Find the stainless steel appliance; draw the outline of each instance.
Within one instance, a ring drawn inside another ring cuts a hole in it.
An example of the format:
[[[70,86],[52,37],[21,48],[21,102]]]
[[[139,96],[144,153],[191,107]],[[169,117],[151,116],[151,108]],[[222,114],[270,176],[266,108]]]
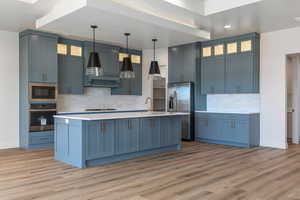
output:
[[[57,89],[56,84],[35,83],[30,83],[32,84],[29,84],[29,100],[32,102],[55,102],[57,98]]]
[[[56,104],[54,103],[50,104],[31,104],[30,107],[30,111],[29,132],[34,132],[47,131],[54,130],[54,117],[52,116],[56,115]]]
[[[168,112],[185,112],[190,114],[182,121],[182,139],[185,140],[194,140],[194,84],[191,82],[182,82],[180,83],[169,83],[168,86]]]

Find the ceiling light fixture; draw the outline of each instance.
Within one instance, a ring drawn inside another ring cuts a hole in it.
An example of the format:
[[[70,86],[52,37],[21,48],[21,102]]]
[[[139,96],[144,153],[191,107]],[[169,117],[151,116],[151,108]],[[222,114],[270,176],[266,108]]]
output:
[[[156,47],[155,43],[157,42],[157,39],[152,39],[153,43],[154,56],[150,66],[149,75],[157,77],[160,77],[161,75],[158,63],[158,61],[156,61],[156,55],[155,53]]]
[[[86,75],[89,76],[102,76],[103,74],[103,69],[101,65],[100,59],[98,54],[95,50],[95,29],[99,28],[95,25],[91,25],[91,27],[93,30],[93,50],[90,54],[88,64],[86,71]]]
[[[17,0],[19,1],[26,2],[24,3],[34,4],[38,2],[40,0]]]
[[[300,22],[300,17],[295,17],[294,20],[298,22]]]
[[[129,54],[128,42],[128,38],[130,35],[130,33],[126,33],[124,34],[126,37],[127,55],[128,56],[123,58],[123,62],[120,74],[120,78],[123,79],[128,79],[135,78],[135,75],[132,64],[131,57]]]
[[[230,29],[231,27],[231,25],[229,24],[227,25],[225,25],[224,28],[226,29]]]

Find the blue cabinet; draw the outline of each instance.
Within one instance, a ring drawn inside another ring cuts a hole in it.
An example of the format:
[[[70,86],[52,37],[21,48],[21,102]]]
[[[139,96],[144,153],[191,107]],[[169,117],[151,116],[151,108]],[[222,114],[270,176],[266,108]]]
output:
[[[22,59],[22,62],[26,62],[26,64],[28,67],[28,82],[47,83],[57,83],[57,46],[58,36],[53,34],[46,33],[30,30],[28,30],[20,33],[20,39],[27,41],[22,43],[23,47],[20,48],[21,50],[26,52],[22,52],[20,53],[27,56]],[[21,64],[25,65],[25,63]]]
[[[192,82],[196,81],[196,75],[197,53],[197,45],[198,44],[194,43],[192,44],[188,44],[172,47],[169,48],[168,53],[168,65],[169,69],[168,78],[169,83],[178,82],[186,82],[190,81]]]
[[[160,145],[163,147],[171,146],[176,144],[180,143],[181,139],[181,120],[177,118],[178,119],[174,119],[174,117],[161,117],[160,122]]]
[[[58,90],[59,94],[83,94],[84,92],[83,83],[83,79],[84,75],[83,72],[84,60],[82,55],[76,55],[76,56],[71,54],[71,46],[75,46],[78,48],[82,48],[82,43],[81,41],[77,41],[66,39],[59,39],[59,43],[62,44],[66,45],[67,49],[67,53],[66,55],[60,54],[58,54]]]
[[[259,48],[260,38],[258,33],[251,33],[250,34],[204,42],[201,45],[202,52],[201,63],[201,94],[224,94],[222,93],[230,94],[234,93],[238,94],[243,93],[259,93]]]
[[[259,146],[260,137],[259,130],[259,114],[234,114],[212,113],[202,113],[196,112],[195,122],[196,140],[199,141],[215,143],[241,147],[252,147]]]
[[[97,77],[89,76],[85,76],[84,85],[88,87],[117,87],[119,84],[119,66],[118,57],[119,47],[115,46],[108,45],[102,44],[97,43],[95,49],[96,52],[98,52],[101,62],[101,64],[103,68],[103,76]],[[87,67],[90,53],[93,51],[93,43],[91,42],[84,42],[84,74]]]
[[[114,155],[115,151],[115,124],[113,120],[104,120],[102,121],[93,121],[87,122],[86,131],[86,156],[88,160],[106,157]]]
[[[152,118],[145,118],[141,119],[140,124],[140,133],[139,142],[140,150],[147,150],[156,148],[160,147],[160,118],[154,117]]]
[[[117,120],[116,125],[116,154],[123,154],[130,153],[138,151],[139,147],[139,119],[123,119],[121,120]]]
[[[129,54],[132,55],[136,56],[140,58],[138,62],[138,60],[132,60],[133,69],[135,73],[135,78],[131,79],[120,79],[120,81],[119,86],[111,89],[111,94],[114,95],[132,95],[141,96],[142,94],[142,51],[135,50],[131,49],[129,49]],[[120,72],[122,67],[122,62],[123,61],[119,60],[119,66]],[[126,50],[122,48],[121,48],[119,52],[120,53],[126,53]]]
[[[170,116],[168,117],[134,118],[110,120],[80,120],[59,118],[55,118],[55,146],[54,156],[56,160],[64,162],[80,168],[84,168],[88,166],[102,165],[102,164],[120,161],[166,151],[180,149],[181,139],[181,130],[182,118],[179,116]]]
[[[219,94],[224,93],[225,85],[225,76],[224,78],[225,70],[225,61],[224,56],[215,56],[213,57],[205,58],[201,59],[201,93],[204,94]]]

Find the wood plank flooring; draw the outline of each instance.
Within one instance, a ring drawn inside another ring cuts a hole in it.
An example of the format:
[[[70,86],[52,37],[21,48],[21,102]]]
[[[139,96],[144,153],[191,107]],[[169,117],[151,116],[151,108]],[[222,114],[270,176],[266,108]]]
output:
[[[20,149],[0,150],[0,200],[27,200],[31,199],[54,200],[70,199],[75,200],[92,200],[96,199],[103,200],[235,200],[239,199],[262,200],[300,200],[300,146],[292,146],[287,150],[282,150],[266,148],[244,149],[201,143],[184,143],[184,148],[179,151],[166,152],[123,162],[85,169],[78,169],[62,163],[57,162],[52,159],[53,152],[49,150],[26,151]]]

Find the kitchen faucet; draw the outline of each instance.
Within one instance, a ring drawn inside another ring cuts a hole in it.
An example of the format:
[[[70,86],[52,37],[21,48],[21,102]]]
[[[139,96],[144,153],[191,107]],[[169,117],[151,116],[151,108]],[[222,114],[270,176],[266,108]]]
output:
[[[150,100],[150,109],[147,111],[153,111],[152,105],[153,107],[152,102],[152,98],[151,97],[147,97],[145,101],[145,104],[148,104]]]

